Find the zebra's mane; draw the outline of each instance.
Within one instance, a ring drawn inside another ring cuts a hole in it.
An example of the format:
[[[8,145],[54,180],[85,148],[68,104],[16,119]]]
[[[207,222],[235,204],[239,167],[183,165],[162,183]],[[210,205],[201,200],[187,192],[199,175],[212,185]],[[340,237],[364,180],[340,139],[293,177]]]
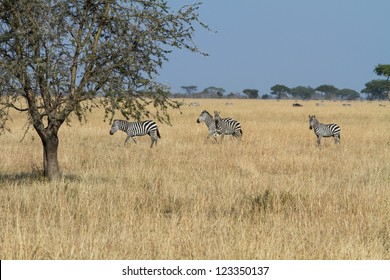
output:
[[[128,121],[124,120],[116,119],[112,122],[115,123],[117,122],[122,123],[128,123]]]
[[[116,119],[112,122],[115,123],[113,122],[128,123],[142,123],[147,121],[151,121],[149,120],[133,121],[124,120],[118,119]]]
[[[210,117],[213,118],[211,114],[206,110],[203,110],[201,114],[206,114]]]

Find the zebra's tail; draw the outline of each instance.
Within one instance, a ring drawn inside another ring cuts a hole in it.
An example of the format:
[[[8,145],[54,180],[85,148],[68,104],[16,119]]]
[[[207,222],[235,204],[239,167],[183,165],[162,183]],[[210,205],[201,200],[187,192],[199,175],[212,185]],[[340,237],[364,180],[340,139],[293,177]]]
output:
[[[161,138],[158,128],[156,130],[158,138],[160,138],[161,140]]]
[[[241,137],[243,134],[243,133],[242,129],[240,129]]]

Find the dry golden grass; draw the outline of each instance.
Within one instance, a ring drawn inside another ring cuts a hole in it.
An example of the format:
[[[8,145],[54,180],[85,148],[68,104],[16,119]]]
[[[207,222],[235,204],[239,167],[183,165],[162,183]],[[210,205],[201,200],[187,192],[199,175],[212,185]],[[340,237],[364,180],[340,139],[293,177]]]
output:
[[[181,115],[178,111],[171,112],[173,126],[158,124],[162,137],[156,148],[150,149],[150,137],[140,137],[138,146],[131,142],[124,146],[125,133],[119,131],[113,136],[108,135],[110,125],[102,121],[104,113],[97,111],[90,115],[86,124],[81,125],[76,121],[60,130],[60,163],[65,176],[61,182],[51,183],[40,178],[42,151],[40,140],[32,130],[21,143],[25,118],[22,114],[13,114],[13,133],[0,136],[2,151],[0,165],[0,259],[390,259],[390,105],[379,108],[378,103],[356,102],[350,107],[343,107],[340,102],[325,102],[325,107],[316,107],[314,102],[304,102],[302,108],[291,107],[292,102],[233,100],[234,106],[225,106],[226,100],[200,100],[201,107],[183,107]],[[241,143],[225,138],[223,145],[205,141],[207,126],[195,122],[202,109],[221,111],[222,117],[233,117],[241,122],[244,134]],[[309,129],[308,114],[316,114],[321,123],[337,122],[341,127],[341,145],[335,145],[332,139],[323,139],[323,147],[317,148],[315,134]]]

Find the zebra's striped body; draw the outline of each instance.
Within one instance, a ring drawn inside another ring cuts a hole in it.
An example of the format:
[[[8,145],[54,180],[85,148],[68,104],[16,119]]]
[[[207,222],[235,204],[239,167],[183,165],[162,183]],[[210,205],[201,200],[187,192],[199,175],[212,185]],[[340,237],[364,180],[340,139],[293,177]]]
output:
[[[217,141],[217,139],[218,133],[216,129],[214,120],[210,113],[208,111],[204,110],[203,110],[197,119],[197,123],[199,123],[204,122],[206,125],[209,131],[208,136],[207,134],[207,138],[208,140],[210,136],[213,135],[215,141]]]
[[[317,144],[320,145],[321,139],[323,137],[334,137],[335,143],[340,143],[340,129],[339,125],[335,124],[323,124],[318,122],[320,121],[317,120],[315,115],[311,116],[309,114],[309,129],[313,129],[315,134],[317,137]]]
[[[161,138],[157,125],[154,121],[148,120],[141,122],[129,122],[122,120],[114,120],[110,131],[110,135],[112,135],[119,130],[124,131],[128,135],[124,143],[125,145],[130,138],[136,143],[136,136],[142,136],[148,134],[151,138],[152,142],[150,147],[152,148],[154,143],[156,146],[158,138]]]
[[[203,110],[197,120],[197,123],[205,122],[206,125],[209,131],[206,141],[212,134],[213,136],[215,141],[217,141],[218,134],[221,134],[221,130],[217,130],[215,125],[215,121],[209,112],[205,110]],[[221,119],[221,121],[228,121],[233,120],[230,118],[223,118],[225,119]]]
[[[214,115],[215,125],[220,134],[222,134],[221,141],[222,143],[225,134],[226,135],[232,135],[237,139],[241,139],[243,133],[241,128],[241,124],[233,119],[229,118],[228,120],[220,118],[220,112],[216,111],[214,111]]]

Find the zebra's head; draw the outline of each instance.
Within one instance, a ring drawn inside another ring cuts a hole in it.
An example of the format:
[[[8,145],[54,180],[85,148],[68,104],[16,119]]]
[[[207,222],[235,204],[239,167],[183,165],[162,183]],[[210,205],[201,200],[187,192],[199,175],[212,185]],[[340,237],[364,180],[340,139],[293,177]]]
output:
[[[214,111],[214,119],[216,127],[218,127],[218,124],[221,120],[220,115],[220,111]]]
[[[210,114],[205,110],[203,110],[197,119],[196,123],[197,121],[197,123],[204,122],[207,120],[205,119],[212,118]]]
[[[113,124],[112,125],[109,133],[111,134],[109,135],[113,135],[119,128],[118,124],[119,120],[114,120]]]
[[[314,124],[318,122],[318,120],[317,120],[315,115],[311,116],[309,114],[309,129],[312,129],[314,125]]]
[[[219,121],[221,119],[220,116],[220,111],[214,111],[214,119]]]

